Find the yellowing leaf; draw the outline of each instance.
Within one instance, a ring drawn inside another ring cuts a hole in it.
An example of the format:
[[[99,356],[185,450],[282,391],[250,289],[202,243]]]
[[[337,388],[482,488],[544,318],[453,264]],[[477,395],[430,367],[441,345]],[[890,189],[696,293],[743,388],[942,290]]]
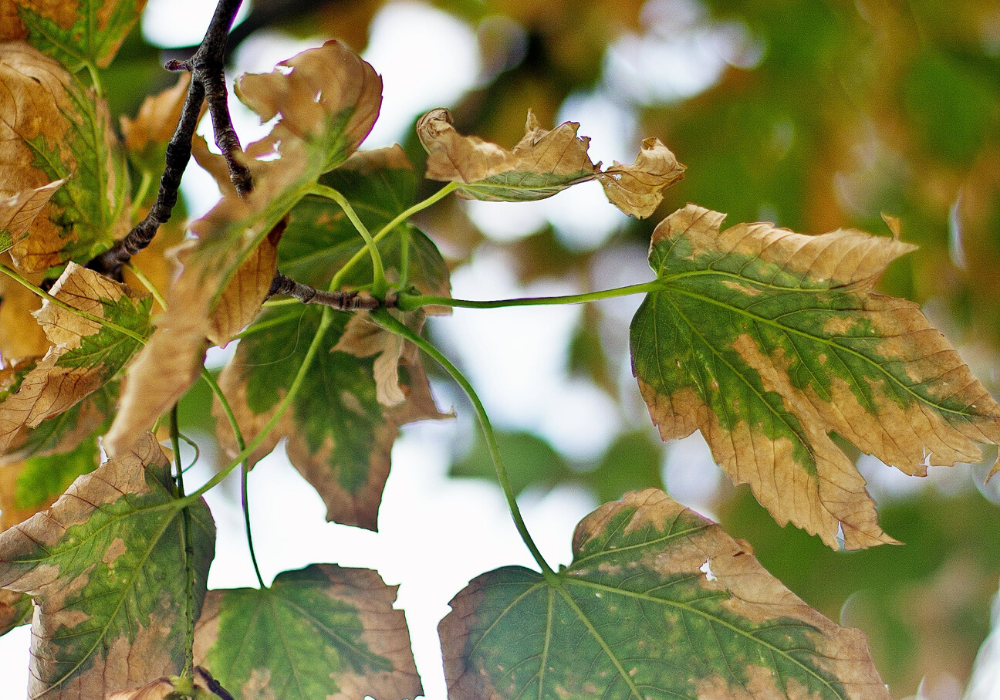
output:
[[[648,138],[643,141],[641,150],[633,164],[629,166],[615,162],[613,166],[598,175],[600,181],[609,200],[623,211],[639,218],[645,218],[653,213],[662,200],[662,190],[683,178],[685,167],[679,163],[673,153],[657,138]]]
[[[492,201],[523,201],[543,199],[576,184],[596,178],[600,180],[610,201],[626,213],[642,218],[651,214],[662,199],[661,190],[683,177],[684,167],[658,139],[646,138],[634,164],[629,166],[616,163],[605,172],[592,163],[588,154],[589,137],[577,137],[578,123],[566,122],[549,131],[542,128],[532,112],[528,113],[524,137],[511,151],[475,136],[463,136],[455,130],[450,112],[445,109],[435,109],[424,115],[417,123],[417,134],[428,153],[426,178],[460,184],[456,194],[465,198]]]
[[[126,287],[72,262],[50,291],[52,295],[69,306],[128,330],[130,334],[97,323],[47,301],[35,315],[53,345],[46,354],[20,382],[18,389],[0,402],[0,453],[5,452],[22,428],[34,428],[43,421],[64,412],[111,380],[133,356],[150,330],[148,298],[142,298]]]
[[[409,636],[403,611],[393,609],[397,586],[387,586],[375,570],[349,569],[329,564],[320,564],[278,574],[270,588],[209,591],[195,635],[195,662],[209,667],[217,680],[244,700],[279,698],[283,700],[357,700],[369,695],[382,700],[401,700],[423,694],[410,647]]]
[[[749,483],[754,494],[781,525],[790,521],[836,547],[839,527],[848,550],[893,541],[878,526],[875,508],[854,465],[829,437],[831,431],[908,474],[925,475],[927,466],[979,461],[982,455],[975,442],[1000,443],[1000,408],[941,334],[934,330],[915,304],[874,293],[876,280],[890,262],[914,246],[848,229],[810,237],[766,224],[740,224],[719,232],[724,215],[689,204],[659,224],[653,235],[649,259],[662,287],[648,295],[631,323],[632,368],[662,439],[681,438],[700,428],[718,462],[736,483]]]
[[[858,630],[841,628],[801,601],[758,563],[748,543],[733,540],[718,526],[673,501],[661,491],[650,489],[627,494],[622,500],[603,505],[579,522],[573,540],[573,563],[548,577],[521,567],[506,567],[478,576],[450,602],[452,609],[439,626],[450,700],[545,698],[616,698],[638,700],[673,698],[887,700],[891,697],[871,662],[865,636]]]
[[[215,527],[203,500],[183,510],[175,505],[175,490],[166,459],[154,437],[147,433],[129,453],[111,459],[91,474],[79,478],[53,507],[0,535],[0,587],[30,595],[38,606],[33,623],[28,696],[51,699],[103,698],[106,694],[139,686],[180,671],[185,659],[185,629],[200,613],[208,567],[214,553]],[[184,530],[191,533],[187,545]]]
[[[70,260],[85,262],[125,234],[129,226],[127,169],[109,120],[106,102],[85,89],[56,62],[21,42],[0,44],[0,83],[4,85],[5,98],[0,105],[0,140],[4,145],[4,156],[0,161],[0,200],[65,181],[50,197],[28,226],[26,236],[9,250],[14,264],[25,272],[41,272]]]
[[[54,193],[67,180],[61,179],[43,186],[22,191],[0,202],[0,253],[5,252],[27,235],[31,224]]]
[[[15,359],[44,355],[50,345],[42,329],[31,315],[41,307],[41,298],[8,276],[0,273],[0,355],[6,365]],[[29,280],[36,284],[41,281],[41,275],[30,275]]]
[[[14,591],[0,589],[0,637],[16,627],[29,622],[33,609],[30,597]]]
[[[128,32],[138,19],[146,0],[0,0],[0,41],[26,40],[46,54],[55,58],[75,71],[90,63],[103,68],[108,66]]]
[[[163,169],[166,145],[172,137],[177,126],[186,97],[191,77],[190,73],[182,73],[174,86],[155,95],[145,98],[134,120],[124,116],[120,120],[125,147],[133,161],[152,172]]]

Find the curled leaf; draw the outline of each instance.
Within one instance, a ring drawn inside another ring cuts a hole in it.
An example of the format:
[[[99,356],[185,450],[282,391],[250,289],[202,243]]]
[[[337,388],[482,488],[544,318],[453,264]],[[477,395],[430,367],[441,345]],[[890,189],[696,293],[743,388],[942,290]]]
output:
[[[891,697],[871,661],[865,636],[859,631],[838,626],[804,603],[761,566],[747,543],[734,540],[718,526],[673,501],[661,491],[647,488],[601,506],[578,524],[573,540],[573,563],[548,577],[521,567],[506,567],[478,576],[451,601],[452,610],[439,625],[450,700],[501,700],[531,697],[648,699],[653,698],[814,698],[826,700],[887,700]]]
[[[624,212],[644,219],[652,214],[663,199],[662,190],[683,178],[685,167],[679,163],[674,155],[659,139],[651,137],[644,140],[640,152],[632,165],[626,165],[615,162],[613,166],[598,175],[609,201]]]
[[[0,253],[5,252],[28,235],[30,225],[41,211],[58,188],[65,183],[67,179],[61,179],[40,187],[21,191],[0,202]]]
[[[739,224],[720,232],[724,214],[689,205],[662,221],[653,233],[649,261],[663,287],[647,296],[631,323],[632,366],[652,418],[664,440],[683,437],[700,428],[718,462],[736,483],[749,483],[753,493],[781,525],[791,521],[836,548],[839,528],[848,550],[893,541],[878,527],[875,507],[855,466],[830,438],[831,431],[908,474],[925,475],[927,466],[979,461],[982,457],[976,442],[1000,443],[1000,407],[971,373],[958,354],[912,302],[876,294],[873,286],[888,264],[915,246],[849,229],[811,237],[765,224]]]

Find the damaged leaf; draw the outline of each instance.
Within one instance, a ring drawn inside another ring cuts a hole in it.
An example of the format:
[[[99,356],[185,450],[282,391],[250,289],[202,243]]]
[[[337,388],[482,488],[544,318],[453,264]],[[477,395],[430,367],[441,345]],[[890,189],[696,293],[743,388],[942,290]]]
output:
[[[663,439],[681,438],[700,428],[717,460],[736,483],[749,483],[754,495],[782,525],[790,521],[836,548],[840,527],[846,549],[854,549],[894,541],[878,527],[875,507],[855,466],[828,436],[831,431],[907,474],[925,475],[927,466],[981,461],[980,443],[1000,442],[1000,408],[945,339],[929,323],[915,303],[874,293],[874,284],[890,262],[913,249],[912,245],[851,230],[810,237],[766,224],[739,224],[720,233],[724,215],[689,204],[660,223],[652,237],[649,260],[663,288],[649,294],[631,322],[632,371]]]
[[[233,700],[232,696],[216,681],[209,672],[200,667],[195,667],[193,677],[166,677],[160,678],[139,688],[113,693],[107,696],[106,700],[182,700],[189,698],[196,700]]]
[[[0,0],[0,41],[25,40],[44,53],[58,60],[75,72],[89,63],[104,68],[109,65],[124,39],[138,19],[145,4],[145,0],[73,0],[58,2],[47,2],[43,0]]]
[[[4,274],[0,274],[0,357],[7,366],[14,360],[44,355],[50,345],[42,327],[34,320],[33,313],[41,308],[41,298],[12,278]],[[42,280],[42,275],[28,275],[29,280],[35,285]],[[0,260],[0,264],[7,264],[10,260]]]
[[[403,611],[393,609],[397,586],[386,586],[377,572],[366,569],[349,569],[330,564],[315,564],[301,570],[279,573],[270,588],[209,591],[195,635],[195,662],[207,666],[222,685],[244,700],[262,700],[279,697],[283,700],[351,700],[371,696],[384,700],[411,699],[423,693],[413,658]]]
[[[35,315],[53,346],[21,380],[17,389],[0,401],[0,453],[7,452],[22,429],[36,427],[43,421],[63,413],[114,378],[142,345],[141,339],[150,333],[150,300],[139,296],[127,287],[72,262],[50,291],[52,296],[73,308],[113,324],[129,333],[97,323],[47,301]]]
[[[125,147],[131,160],[141,169],[153,173],[163,169],[165,160],[166,146],[173,136],[179,120],[192,76],[186,72],[181,74],[175,85],[155,95],[145,98],[134,120],[124,116],[120,120]]]
[[[132,688],[180,671],[184,663],[185,627],[200,614],[208,567],[214,554],[215,527],[203,500],[184,511],[174,506],[175,492],[167,461],[153,435],[145,434],[130,453],[111,459],[91,474],[79,478],[52,507],[0,535],[0,587],[30,595],[39,607],[34,620],[28,698],[101,698],[112,692]],[[192,552],[189,559],[185,552],[182,521],[191,529]],[[190,565],[194,578],[189,586],[187,570]]]
[[[683,177],[684,167],[658,139],[646,138],[634,164],[630,166],[616,163],[605,172],[592,163],[588,154],[589,138],[577,136],[578,122],[565,122],[551,131],[543,129],[529,110],[524,137],[511,151],[475,136],[463,136],[455,130],[450,112],[445,109],[435,109],[421,117],[417,124],[417,134],[428,153],[426,177],[433,180],[461,183],[456,193],[463,198],[491,201],[527,201],[547,198],[573,185],[596,178],[600,180],[610,201],[626,213],[642,218],[650,215],[662,199],[662,190]]]
[[[9,249],[13,261],[24,272],[42,272],[71,260],[86,262],[129,230],[129,180],[125,161],[113,130],[105,101],[84,88],[56,62],[21,42],[0,44],[0,81],[5,89],[5,98],[0,105],[0,142],[4,143],[5,155],[0,161],[0,199],[8,199],[48,187],[55,187],[27,227],[26,235]]]
[[[333,322],[326,331],[319,351],[302,386],[280,421],[250,458],[251,465],[270,452],[284,436],[289,460],[318,491],[328,507],[327,520],[375,530],[382,492],[390,467],[390,452],[401,425],[418,420],[443,417],[435,407],[426,378],[420,364],[401,364],[399,378],[406,400],[390,408],[378,402],[373,360],[332,350],[344,334],[351,314],[333,311]],[[233,360],[224,369],[218,382],[232,405],[245,439],[250,442],[270,419],[301,366],[312,338],[319,330],[322,308],[293,306],[270,309],[243,335]],[[220,441],[233,456],[237,451],[227,420],[218,420]]]
[[[36,217],[44,207],[55,192],[66,180],[62,179],[40,187],[29,189],[19,192],[0,202],[0,253],[5,252],[28,235],[30,226]]]
[[[33,610],[33,605],[29,596],[11,590],[0,589],[0,636],[21,625],[30,623]]]
[[[649,699],[672,698],[771,698],[804,697],[834,700],[891,698],[871,662],[866,639],[860,631],[839,627],[797,598],[758,563],[747,543],[733,540],[718,526],[674,502],[661,491],[650,489],[627,494],[622,500],[603,505],[579,523],[573,540],[573,564],[549,578],[522,567],[505,567],[479,576],[451,601],[452,610],[439,625],[450,700],[468,700],[537,697]]]

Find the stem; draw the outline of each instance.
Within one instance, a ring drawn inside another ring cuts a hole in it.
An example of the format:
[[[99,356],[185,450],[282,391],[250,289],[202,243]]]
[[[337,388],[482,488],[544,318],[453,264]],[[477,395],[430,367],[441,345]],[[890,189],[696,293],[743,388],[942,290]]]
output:
[[[483,309],[524,306],[576,304],[597,301],[603,299],[657,291],[663,289],[663,284],[659,279],[654,281],[601,291],[572,295],[549,297],[532,297],[485,301],[464,300],[438,296],[400,293],[397,299],[397,309],[408,311],[429,305],[439,305],[457,307]]]
[[[149,188],[152,183],[152,173],[147,170],[143,170],[139,186],[135,195],[131,208],[131,216],[134,218],[142,207],[148,193]]]
[[[348,218],[364,239],[367,249],[372,259],[373,269],[373,282],[372,295],[379,299],[383,299],[388,288],[383,265],[379,251],[375,242],[367,228],[357,215],[353,208],[344,196],[335,189],[316,183],[311,189],[311,193],[328,198],[336,202],[343,210]]]
[[[433,345],[392,316],[384,308],[371,312],[372,318],[385,328],[412,342],[441,365],[463,389],[473,404],[497,472],[497,476],[507,501],[512,518],[521,537],[547,580],[557,581],[556,574],[544,559],[533,540],[525,524],[516,501],[507,471],[503,463],[495,434],[484,407],[470,383],[458,369]]]
[[[187,613],[188,617],[186,626],[185,661],[181,675],[187,677],[193,674],[194,665],[193,656],[194,630],[196,621],[191,613],[194,596],[194,571],[190,559],[193,555],[193,546],[190,515],[186,508],[181,511],[181,532],[183,540],[185,556],[186,590]],[[176,471],[175,479],[179,500],[184,500],[183,470],[180,455],[178,415],[178,405],[174,404],[170,412],[170,435]]]
[[[459,187],[459,183],[449,182],[435,193],[427,198],[413,205],[398,215],[381,229],[372,239],[376,242],[380,241],[401,223],[405,221],[414,214],[430,206],[439,201]],[[359,250],[338,270],[327,289],[334,290],[339,289],[344,277],[364,255],[365,250]]]
[[[230,472],[248,458],[250,454],[260,446],[282,417],[301,387],[308,369],[316,355],[326,332],[333,319],[333,311],[328,308],[324,308],[319,326],[302,363],[289,389],[278,405],[273,416],[253,440],[226,466],[196,491],[184,499],[180,506],[185,507],[212,489],[227,477]]]
[[[268,293],[269,297],[275,295],[289,295],[302,304],[317,304],[327,306],[342,311],[370,310],[379,307],[382,302],[371,294],[363,294],[359,291],[342,292],[338,291],[322,291],[296,281],[277,271],[274,276]]]
[[[0,273],[5,274],[36,294],[56,306],[87,320],[106,328],[112,329],[144,344],[146,343],[146,339],[131,329],[126,328],[106,319],[98,317],[68,304],[36,286],[14,270],[0,263]]]
[[[167,307],[165,299],[156,287],[140,269],[130,262],[127,267],[143,285],[160,307],[165,311]]]
[[[258,564],[253,543],[252,532],[249,511],[249,506],[247,486],[247,476],[250,468],[248,460],[243,460],[241,474],[241,502],[243,511],[246,537],[253,567],[261,589],[266,589]],[[215,379],[208,370],[202,367],[201,377],[206,381],[219,402],[233,431],[238,448],[242,452],[246,449],[246,444],[243,435],[231,406]]]
[[[84,63],[84,64],[91,78],[93,88],[97,97],[104,97],[104,92],[96,66],[92,62],[88,61]]]

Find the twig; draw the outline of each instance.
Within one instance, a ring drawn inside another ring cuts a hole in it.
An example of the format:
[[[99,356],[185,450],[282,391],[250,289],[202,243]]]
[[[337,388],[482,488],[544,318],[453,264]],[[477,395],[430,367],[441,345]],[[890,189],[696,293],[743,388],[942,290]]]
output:
[[[178,124],[166,150],[166,161],[155,203],[146,217],[110,249],[91,260],[86,267],[116,278],[120,277],[122,266],[150,243],[161,225],[169,220],[177,198],[181,178],[190,160],[192,139],[203,102],[208,103],[217,143],[229,166],[231,180],[241,197],[252,190],[252,179],[249,170],[237,160],[237,154],[242,152],[239,140],[233,128],[228,109],[223,60],[228,33],[242,0],[220,0],[201,45],[192,57],[185,61],[170,60],[165,67],[169,70],[189,70],[193,75]]]
[[[281,295],[291,296],[306,304],[317,304],[330,307],[336,310],[347,311],[373,310],[384,306],[395,307],[395,297],[387,298],[385,303],[365,292],[353,291],[347,292],[318,290],[311,286],[300,283],[279,272],[274,275],[268,296]]]

